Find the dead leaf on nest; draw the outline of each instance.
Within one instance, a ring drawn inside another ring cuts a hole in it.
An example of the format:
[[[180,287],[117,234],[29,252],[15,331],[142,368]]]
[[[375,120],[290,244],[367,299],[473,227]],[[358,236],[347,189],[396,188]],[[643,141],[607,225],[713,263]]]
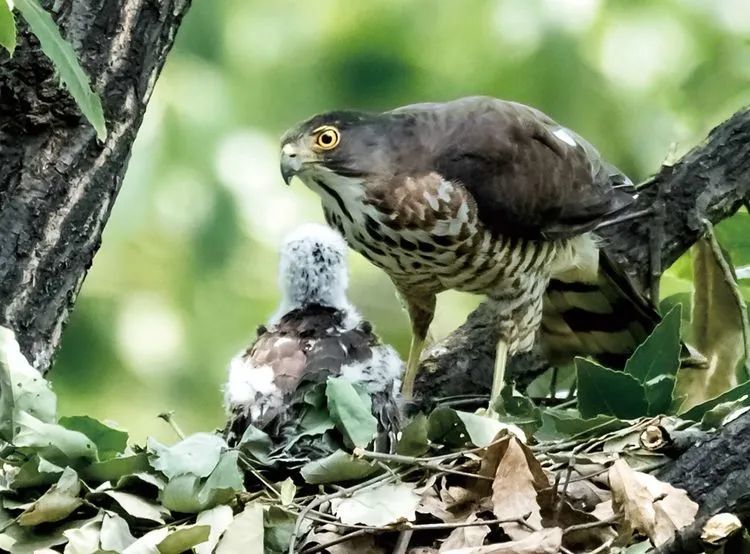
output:
[[[325,550],[331,554],[385,554],[386,550],[376,545],[374,541],[374,535],[369,535],[360,536],[339,544],[327,547]],[[315,533],[309,542],[314,542],[320,544],[326,544],[335,540],[342,536],[333,532]]]
[[[382,526],[401,521],[415,521],[415,511],[420,501],[419,497],[414,491],[415,486],[411,483],[400,482],[385,484],[357,492],[347,498],[336,498],[331,501],[333,511],[343,524],[360,524],[376,526]]]
[[[591,523],[599,521],[593,513],[577,509],[570,503],[567,495],[560,505],[560,494],[553,494],[552,488],[539,493],[537,498],[542,509],[543,526],[547,528],[558,527],[565,528],[575,525]],[[564,535],[563,545],[574,552],[587,552],[595,549],[617,536],[611,526],[603,525],[584,529],[574,530]]]
[[[661,481],[650,475],[635,471],[623,460],[617,460],[610,469],[609,476],[613,499],[612,503],[614,511],[623,516],[626,532],[634,530],[650,538],[655,545],[659,545],[672,537],[675,531],[693,522],[699,506],[689,499],[686,492]]]
[[[490,532],[489,526],[485,525],[477,525],[479,526],[455,528],[441,546],[438,552],[443,553],[462,548],[482,546],[486,537]],[[473,515],[465,521],[469,522],[476,521],[477,517]]]
[[[541,509],[537,499],[538,491],[548,487],[549,482],[541,466],[527,447],[518,441],[514,436],[500,445],[503,450],[499,455],[499,460],[492,484],[492,504],[493,512],[498,519],[509,519],[522,517],[526,514],[531,514],[526,521],[535,528],[541,527]],[[518,524],[503,525],[504,530],[513,538],[519,538],[518,534],[513,532],[513,528],[519,528]],[[529,533],[524,526],[524,535]]]
[[[467,548],[462,548],[443,552],[443,554],[554,554],[560,551],[562,540],[562,530],[559,528],[551,528],[531,533],[522,539],[498,544]]]

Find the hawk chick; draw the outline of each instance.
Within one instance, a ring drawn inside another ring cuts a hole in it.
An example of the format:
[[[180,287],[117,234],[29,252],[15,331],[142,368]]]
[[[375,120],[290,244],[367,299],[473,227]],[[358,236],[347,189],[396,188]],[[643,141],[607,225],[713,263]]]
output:
[[[224,392],[229,421],[226,433],[229,444],[236,444],[250,424],[265,431],[282,446],[296,434],[310,404],[306,403],[304,393],[316,384],[323,383],[331,376],[342,376],[365,389],[371,396],[373,413],[379,422],[379,448],[389,449],[382,441],[391,441],[397,430],[398,413],[397,396],[403,364],[395,351],[389,346],[381,344],[368,322],[363,320],[347,299],[346,243],[337,232],[323,225],[309,224],[298,228],[287,237],[281,249],[278,281],[283,296],[279,307],[266,326],[260,327],[255,343],[231,360]],[[298,441],[297,450],[301,448],[315,449],[314,441]]]

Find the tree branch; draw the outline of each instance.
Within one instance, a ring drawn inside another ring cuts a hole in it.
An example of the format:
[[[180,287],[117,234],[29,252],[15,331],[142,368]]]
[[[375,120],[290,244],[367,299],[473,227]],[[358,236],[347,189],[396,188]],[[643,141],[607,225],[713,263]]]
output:
[[[52,65],[40,49],[37,40],[26,31],[21,32],[14,58],[0,53],[0,258],[0,324],[15,329],[24,353],[40,371],[48,370],[64,324],[101,240],[101,234],[121,184],[133,143],[154,85],[190,0],[74,0],[60,3],[61,9],[54,16],[64,35],[72,44],[102,99],[109,133],[105,144],[98,143],[93,129],[83,118],[69,94],[60,87]],[[42,2],[50,10],[53,1]]]
[[[703,232],[702,219],[715,224],[733,214],[743,205],[750,202],[750,110],[745,108],[711,131],[706,140],[673,165],[664,165],[657,174],[639,187],[639,196],[630,213],[652,210],[656,216],[628,219],[602,229],[597,234],[603,238],[604,251],[625,269],[642,291],[650,291],[652,282],[696,241]],[[495,347],[498,336],[493,313],[486,303],[477,308],[462,326],[427,352],[415,387],[419,395],[417,406],[428,409],[438,398],[488,393],[491,385]],[[550,367],[540,350],[512,358],[505,374],[513,377],[523,376],[527,381]],[[662,238],[656,244],[652,237]]]

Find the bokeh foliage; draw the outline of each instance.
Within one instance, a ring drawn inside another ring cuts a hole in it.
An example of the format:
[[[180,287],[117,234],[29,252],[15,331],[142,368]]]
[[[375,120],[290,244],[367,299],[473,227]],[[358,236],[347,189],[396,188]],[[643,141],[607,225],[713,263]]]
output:
[[[141,441],[147,434],[172,438],[170,429],[156,425],[155,414],[171,409],[187,432],[223,424],[220,389],[228,359],[252,337],[255,327],[271,313],[277,300],[275,248],[282,234],[300,222],[322,220],[315,196],[300,185],[285,188],[278,173],[277,138],[287,126],[318,111],[344,107],[383,109],[407,103],[486,94],[533,104],[586,137],[636,181],[648,176],[668,156],[684,152],[750,98],[750,9],[744,0],[555,0],[369,1],[320,0],[315,2],[228,0],[196,0],[161,76],[135,147],[126,180],[63,341],[63,347],[52,375],[63,412],[119,420]],[[387,340],[404,352],[409,330],[386,277],[352,254],[352,298]],[[449,293],[441,301],[434,331],[438,337],[458,325],[477,299]],[[690,260],[682,260],[663,282],[664,293],[690,292]],[[745,265],[750,261],[743,224],[728,224],[717,231],[739,245],[745,240]]]

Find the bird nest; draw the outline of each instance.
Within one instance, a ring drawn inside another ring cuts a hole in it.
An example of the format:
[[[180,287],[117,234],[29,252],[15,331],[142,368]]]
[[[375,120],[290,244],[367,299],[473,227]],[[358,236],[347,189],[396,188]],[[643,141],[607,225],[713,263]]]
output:
[[[379,429],[368,407],[371,400],[340,379],[326,385],[327,403],[313,434],[308,426],[298,431],[307,438],[319,436],[321,449],[305,448],[306,457],[296,458],[261,430],[250,426],[232,446],[216,431],[184,436],[170,413],[162,415],[181,439],[170,447],[150,439],[145,446],[129,445],[127,432],[87,416],[57,417],[55,395],[46,381],[23,358],[11,333],[0,327],[0,550],[16,553],[36,552],[217,553],[386,553],[391,552],[516,553],[642,551],[666,542],[694,521],[699,507],[682,492],[653,475],[675,454],[748,408],[741,406],[747,394],[729,402],[710,401],[676,417],[617,418],[613,416],[581,417],[580,413],[564,407],[544,408],[506,391],[502,413],[492,418],[443,406],[415,417],[393,437],[387,452],[377,451]],[[737,535],[738,521],[725,518],[704,529],[704,543],[715,544]],[[287,440],[299,443],[300,436],[286,434]]]

